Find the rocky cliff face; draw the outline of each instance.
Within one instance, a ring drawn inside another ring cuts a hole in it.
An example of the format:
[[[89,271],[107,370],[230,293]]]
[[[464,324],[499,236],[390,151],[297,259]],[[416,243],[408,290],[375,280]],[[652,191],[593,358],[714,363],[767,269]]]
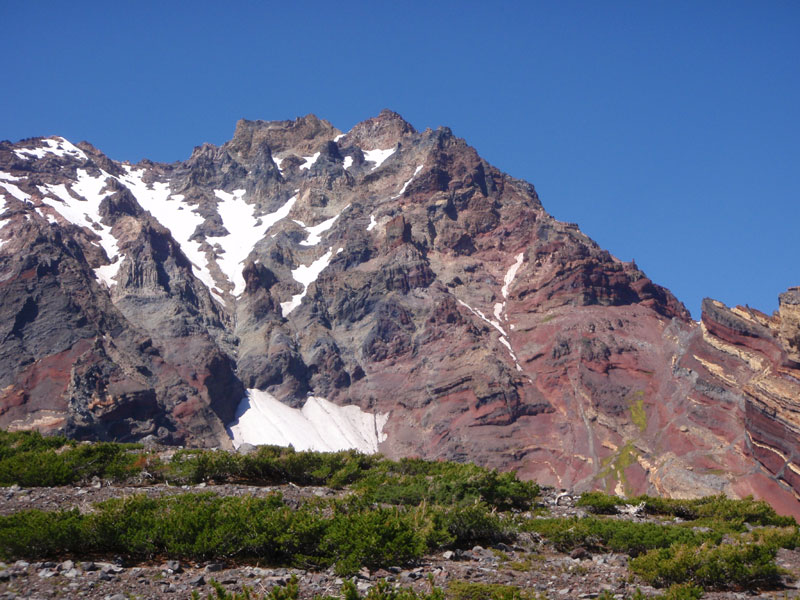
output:
[[[384,454],[469,459],[562,487],[691,496],[703,493],[755,494],[797,513],[800,356],[800,296],[795,288],[782,296],[780,313],[771,317],[706,301],[701,325],[692,321],[681,303],[632,264],[619,261],[570,224],[556,221],[544,210],[532,185],[499,172],[446,128],[418,132],[396,114],[386,111],[344,133],[313,116],[282,122],[240,121],[230,143],[197,147],[188,161],[171,164],[113,162],[88,144],[53,138],[0,143],[0,426],[12,428],[36,427],[82,437],[134,440],[150,435],[171,443],[228,446],[250,417],[266,407],[239,405],[247,390],[260,390],[323,429],[327,419],[345,439],[369,433]],[[276,436],[296,421],[272,418]]]
[[[744,430],[736,443],[745,451],[732,488],[739,494],[762,494],[780,484],[800,491],[800,456],[798,446],[800,434],[800,364],[797,360],[798,306],[799,288],[792,288],[780,296],[779,311],[771,317],[748,307],[729,308],[718,302],[708,299],[704,300],[700,339],[691,348],[697,353],[687,359],[708,392],[699,398],[701,402],[712,406],[715,397],[727,397],[737,410],[736,417],[743,413]],[[796,497],[780,500],[783,510],[797,512]],[[746,461],[751,456],[759,468],[754,468]]]

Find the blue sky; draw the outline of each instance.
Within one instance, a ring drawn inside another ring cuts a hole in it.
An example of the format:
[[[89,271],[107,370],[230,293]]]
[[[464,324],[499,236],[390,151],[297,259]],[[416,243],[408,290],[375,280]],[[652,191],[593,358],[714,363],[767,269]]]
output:
[[[579,223],[581,229],[622,260],[634,260],[653,280],[671,289],[699,319],[700,300],[707,295],[729,304],[748,304],[769,313],[777,307],[777,294],[800,281],[800,3],[794,2],[452,2],[372,2],[135,2],[0,2],[0,19],[6,58],[0,83],[0,140],[58,134],[74,141],[87,139],[114,159],[174,161],[187,158],[193,147],[207,141],[220,144],[231,137],[237,119],[286,119],[313,113],[344,130],[388,107],[400,113],[418,129],[447,125],[499,169],[534,183],[546,209],[558,219]]]

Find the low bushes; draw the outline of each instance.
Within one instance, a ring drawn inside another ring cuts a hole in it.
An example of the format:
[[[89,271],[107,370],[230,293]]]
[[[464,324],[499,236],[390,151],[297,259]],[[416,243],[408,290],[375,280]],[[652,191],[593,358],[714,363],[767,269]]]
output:
[[[716,532],[697,532],[690,529],[653,523],[609,519],[572,517],[564,519],[534,519],[524,524],[525,530],[534,531],[551,541],[558,550],[566,552],[580,546],[590,550],[604,550],[624,553],[635,556],[652,549],[665,548],[677,543],[697,545],[705,541],[720,542],[723,534]]]
[[[447,589],[446,596],[447,600],[544,600],[547,596],[541,595],[529,589],[522,589],[516,586],[507,585],[478,583],[463,581],[455,581],[450,583]]]
[[[691,500],[641,496],[626,499],[598,492],[589,492],[582,495],[576,505],[588,508],[598,514],[616,514],[618,506],[629,504],[634,505],[644,503],[644,511],[649,514],[677,517],[687,520],[708,519],[727,522],[733,526],[748,523],[752,525],[771,526],[787,526],[796,524],[792,517],[778,515],[765,501],[755,500],[751,496],[741,499],[732,499],[722,495],[710,496]]]
[[[140,471],[136,464],[137,457],[129,451],[137,446],[111,443],[80,444],[62,437],[45,437],[37,432],[19,432],[11,433],[0,431],[0,485],[43,486],[56,486],[69,484],[90,479],[95,476],[107,479],[122,480]]]
[[[444,592],[441,588],[432,586],[430,592],[418,592],[410,588],[395,587],[385,581],[380,582],[368,590],[367,595],[362,595],[352,581],[344,581],[339,596],[315,596],[313,600],[446,600]],[[261,596],[261,600],[299,600],[299,591],[296,576],[292,576],[291,580],[286,585],[273,587],[266,595]],[[257,600],[246,586],[243,592],[230,592],[212,580],[211,584],[214,589],[214,596],[208,595],[204,600]],[[193,591],[192,600],[202,600],[199,592]]]
[[[367,591],[366,595],[361,594],[352,581],[345,581],[339,595],[325,596],[315,596],[314,600],[547,600],[547,595],[537,593],[532,590],[510,585],[480,583],[464,581],[452,581],[445,590],[432,584],[429,591],[416,591],[411,588],[397,587],[385,581],[381,581]],[[699,600],[703,595],[703,589],[690,584],[670,586],[663,595],[645,596],[638,588],[631,597],[632,600]],[[266,595],[261,596],[261,600],[298,600],[300,596],[296,576],[292,576],[291,580],[284,585],[272,587]],[[257,600],[246,587],[243,592],[230,592],[212,580],[211,585],[214,589],[214,595],[207,595],[204,600]],[[614,600],[614,595],[605,591],[598,596],[598,600]],[[200,592],[193,591],[192,600],[201,600]]]
[[[350,450],[335,453],[297,452],[290,448],[265,446],[248,455],[241,455],[220,451],[183,451],[176,454],[171,462],[158,468],[161,477],[170,481],[193,483],[234,480],[274,484],[290,482],[300,485],[326,485],[332,487],[350,486],[370,501],[396,505],[417,505],[423,502],[439,504],[468,504],[481,500],[501,510],[529,508],[540,491],[536,483],[519,481],[513,473],[500,473],[471,464],[404,459],[396,462],[377,456],[366,456]]]
[[[75,510],[58,512],[24,511],[0,518],[0,559],[39,558],[61,556],[123,555],[136,559],[170,557],[188,560],[223,558],[308,568],[333,568],[345,576],[365,566],[375,568],[412,563],[431,550],[511,542],[520,530],[536,532],[563,553],[580,546],[592,551],[611,551],[631,555],[630,571],[654,586],[669,586],[662,598],[677,600],[697,599],[700,588],[754,588],[776,584],[781,574],[774,561],[778,548],[800,548],[800,531],[792,518],[779,516],[764,502],[715,496],[694,500],[672,500],[646,496],[624,499],[597,492],[584,494],[578,503],[596,514],[585,518],[523,518],[519,511],[529,510],[539,491],[538,485],[474,465],[406,459],[396,462],[351,451],[333,453],[295,452],[292,448],[262,447],[247,455],[221,451],[179,450],[167,461],[134,445],[81,443],[34,433],[0,433],[0,485],[63,485],[98,477],[120,481],[141,478],[179,484],[214,482],[347,486],[352,493],[342,500],[314,499],[290,508],[279,493],[264,497],[220,497],[211,492],[151,498],[142,495],[105,501],[84,515]],[[369,592],[367,600],[454,600],[534,600],[517,588],[460,584],[424,595],[380,585]],[[641,504],[645,513],[670,518],[648,522],[601,516],[616,513],[621,504]],[[290,586],[270,591],[269,600],[294,600],[297,591]],[[346,600],[363,600],[357,591],[346,587],[341,591]]]
[[[597,512],[611,512],[609,507],[621,503],[645,503],[646,512],[673,515],[679,513],[694,519],[679,523],[654,523],[603,517],[548,519],[534,519],[521,524],[524,529],[536,532],[548,540],[559,550],[565,552],[580,546],[593,551],[623,552],[632,557],[628,567],[646,582],[659,587],[678,586],[666,591],[664,598],[693,598],[699,588],[716,589],[754,589],[776,585],[780,580],[780,570],[774,561],[778,548],[800,548],[800,531],[792,518],[778,516],[767,504],[751,499],[733,500],[719,496],[693,500],[656,499],[645,497],[623,500],[598,493],[584,494],[583,506],[590,506]]]
[[[583,493],[576,503],[576,506],[587,508],[596,514],[617,514],[617,506],[621,506],[627,503],[626,499],[616,496],[614,496],[598,491]]]
[[[279,493],[266,498],[242,497],[220,497],[211,493],[179,495],[155,499],[141,495],[98,503],[93,512],[81,514],[76,511],[46,512],[36,510],[24,511],[0,518],[0,554],[4,558],[36,558],[62,555],[115,554],[144,559],[158,555],[197,560],[212,558],[257,559],[272,564],[291,564],[303,567],[325,567],[334,564],[338,573],[353,573],[363,566],[374,568],[408,563],[421,557],[426,551],[449,546],[460,547],[495,540],[508,540],[511,534],[500,518],[484,504],[451,508],[419,506],[414,508],[374,506],[360,498],[330,501],[311,501],[295,509],[285,505]]]
[[[667,588],[664,593],[654,596],[647,596],[637,588],[630,600],[699,600],[704,596],[704,592],[703,588],[690,583],[684,584],[674,584]]]
[[[765,545],[738,541],[719,545],[704,544],[699,546],[678,544],[665,548],[653,550],[630,561],[630,570],[652,585],[661,586],[690,582],[702,587],[719,589],[732,588],[750,588],[776,585],[780,580],[780,571],[775,562],[776,549]]]
[[[300,485],[327,485],[331,487],[340,487],[350,484],[385,459],[375,456],[364,455],[354,451],[344,451],[333,453],[309,452],[297,452],[292,449],[275,446],[261,446],[255,451],[246,455],[216,450],[183,450],[175,453],[170,462],[153,464],[153,473],[157,478],[178,483],[189,483],[239,481],[260,484],[280,484],[290,482]]]
[[[394,504],[416,505],[422,502],[450,505],[455,504],[468,504],[481,500],[500,510],[527,510],[540,492],[536,483],[519,481],[513,473],[500,473],[470,464],[425,461],[418,459],[402,459],[398,462],[382,460],[353,483],[354,489],[359,490],[373,501]]]
[[[414,506],[423,503],[466,506],[480,500],[500,510],[529,508],[540,491],[536,483],[519,481],[513,473],[501,473],[471,464],[404,459],[397,463],[376,455],[368,456],[351,450],[333,453],[297,452],[290,448],[263,446],[248,455],[216,450],[179,450],[166,462],[134,445],[110,443],[80,443],[61,437],[44,437],[34,432],[0,433],[0,485],[53,486],[82,482],[95,477],[118,481],[129,480],[145,474],[151,482],[164,481],[176,484],[197,484],[203,482],[242,482],[265,485],[292,483],[303,486],[314,485],[338,488],[350,486],[370,502]]]

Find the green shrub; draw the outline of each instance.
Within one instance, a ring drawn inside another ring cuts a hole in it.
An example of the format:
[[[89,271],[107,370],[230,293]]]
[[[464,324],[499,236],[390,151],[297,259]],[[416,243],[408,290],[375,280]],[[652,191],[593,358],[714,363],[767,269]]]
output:
[[[737,541],[716,546],[708,544],[693,546],[682,544],[676,544],[668,548],[653,550],[630,561],[630,570],[652,585],[661,587],[676,584],[691,583],[708,589],[751,588],[775,585],[780,581],[780,571],[774,561],[776,553],[775,549],[759,544]]]
[[[703,597],[704,591],[702,588],[692,584],[673,584],[662,594],[651,596],[646,596],[638,587],[631,597],[631,600],[698,600]]]
[[[410,588],[406,588],[394,586],[385,581],[381,581],[376,585],[368,590],[366,596],[362,596],[358,591],[354,583],[347,581],[343,585],[340,597],[346,600],[445,600],[445,596],[442,589],[432,585],[429,592],[418,592]],[[314,599],[317,600],[325,600],[327,599]],[[327,600],[335,600],[332,598]]]
[[[352,450],[333,453],[313,452],[296,452],[292,447],[261,446],[255,452],[245,455],[219,450],[179,450],[169,461],[163,462],[153,455],[133,451],[141,446],[115,443],[80,443],[61,437],[45,437],[36,432],[0,432],[0,485],[45,486],[65,485],[98,477],[120,481],[138,476],[145,466],[152,480],[183,484],[238,482],[272,485],[290,483],[301,485],[324,485],[336,488],[351,485],[370,501],[398,505],[418,505],[422,502],[450,505],[468,505],[480,500],[500,510],[529,508],[540,491],[536,483],[519,481],[513,473],[500,473],[471,464],[404,459],[396,463],[378,456],[368,456]]]
[[[141,468],[136,465],[137,456],[130,451],[138,446],[109,443],[79,443],[62,437],[45,437],[37,432],[17,432],[11,433],[0,431],[0,485],[45,486],[59,486],[88,480],[96,476],[106,479],[123,480],[139,472]]]
[[[722,495],[710,496],[692,500],[654,497],[644,495],[627,499],[599,492],[587,492],[581,496],[576,505],[585,507],[598,514],[616,514],[617,507],[627,504],[637,505],[644,502],[644,511],[649,514],[678,517],[688,520],[706,519],[727,522],[734,528],[744,523],[766,526],[786,526],[796,524],[792,517],[778,515],[765,501],[755,500],[751,496],[741,499],[733,499]]]
[[[40,432],[36,431],[30,431],[8,432],[0,429],[0,459],[21,452],[30,452],[61,448],[66,445],[74,446],[76,442],[61,436],[42,436]]]
[[[213,579],[208,582],[214,590],[214,595],[207,595],[205,600],[257,600],[251,593],[251,589],[244,585],[242,592],[231,592],[227,590],[219,583]],[[261,600],[297,600],[299,597],[299,588],[297,584],[297,578],[293,575],[290,581],[285,586],[276,586],[271,589],[267,595],[261,596]],[[191,596],[192,600],[201,600],[200,594],[197,590],[193,590]]]
[[[340,594],[336,596],[315,596],[313,600],[377,600],[445,600],[445,595],[441,588],[432,586],[431,592],[417,592],[410,588],[395,587],[385,581],[381,581],[370,589],[365,596],[358,591],[356,585],[350,581],[346,581],[343,585]],[[294,574],[285,585],[272,587],[267,594],[261,597],[261,600],[297,600],[299,596],[299,588],[296,577]],[[216,582],[212,580],[210,584],[214,589],[214,596],[206,596],[206,600],[255,600],[249,589],[245,587],[242,592],[229,592]],[[199,592],[193,591],[192,596],[193,600],[200,600]]]
[[[617,506],[625,505],[625,500],[619,497],[610,495],[602,492],[595,491],[583,493],[576,503],[576,506],[588,508],[592,512],[599,514],[617,514]]]
[[[396,564],[406,564],[413,560],[422,556],[427,549],[424,536],[415,528],[412,515],[408,511],[395,508],[376,508],[351,512],[337,512],[329,524],[321,543],[322,555],[341,556],[336,563],[336,573],[347,575],[357,572],[362,565],[371,568]]]
[[[527,510],[540,492],[536,483],[519,481],[513,473],[500,473],[470,464],[426,461],[418,459],[402,459],[397,462],[383,460],[354,483],[354,487],[372,501],[393,504],[417,505],[423,502],[447,505],[468,505],[480,500],[499,510]]]
[[[797,525],[789,527],[778,527],[758,528],[754,529],[750,535],[752,540],[756,542],[772,548],[785,548],[791,550],[797,549],[800,545],[800,529]]]
[[[714,531],[703,533],[686,528],[647,522],[636,522],[613,519],[571,517],[573,518],[531,519],[522,526],[525,530],[537,532],[552,543],[559,551],[568,552],[579,546],[592,550],[621,552],[634,556],[655,548],[666,548],[676,543],[691,545],[699,545],[707,540],[717,544],[722,538],[722,534]]]
[[[54,556],[90,550],[91,543],[85,539],[85,517],[74,509],[69,511],[49,512],[34,510],[25,510],[0,518],[0,553],[3,557],[22,556],[38,557],[43,556]]]
[[[163,466],[160,477],[178,483],[189,483],[239,481],[264,484],[281,484],[290,482],[300,485],[328,485],[335,487],[346,485],[357,479],[379,462],[386,459],[364,455],[352,450],[333,453],[313,452],[298,452],[293,449],[275,446],[260,446],[255,452],[245,455],[217,450],[184,450],[175,453],[171,462]]]
[[[703,597],[704,591],[702,588],[692,584],[672,584],[661,597],[665,600],[698,600]]]
[[[504,520],[488,506],[484,503],[479,502],[469,506],[457,507],[439,513],[436,517],[438,527],[446,532],[451,539],[450,543],[442,544],[457,547],[465,547],[480,544],[488,545],[500,542],[507,542],[514,538],[516,533],[512,523]]]
[[[165,503],[142,495],[112,499],[96,505],[97,510],[89,515],[83,515],[81,528],[75,538],[86,538],[89,545],[100,552],[122,554],[140,557],[150,557],[160,550],[160,520]],[[18,555],[32,557],[47,556],[47,554],[22,553]]]
[[[510,585],[477,583],[462,581],[454,581],[449,584],[447,589],[446,596],[447,600],[536,600],[546,598],[529,589],[524,589]]]
[[[787,516],[779,516],[768,503],[762,500],[755,500],[750,496],[740,499],[733,499],[721,495],[712,496],[696,500],[696,509],[699,518],[706,518],[724,521],[741,521],[752,525],[771,526],[787,526],[796,524],[794,518]]]
[[[265,498],[245,497],[221,497],[208,492],[152,498],[142,495],[109,500],[95,505],[95,510],[83,515],[75,511],[48,512],[27,511],[0,518],[0,555],[4,558],[40,558],[60,555],[115,554],[146,560],[158,555],[194,560],[213,558],[257,559],[269,564],[292,564],[306,568],[334,566],[339,574],[351,574],[363,566],[374,568],[409,563],[419,558],[429,549],[509,539],[512,533],[506,524],[483,504],[466,507],[375,507],[362,498],[352,497],[336,501],[314,500],[294,508],[286,505],[279,493]]]

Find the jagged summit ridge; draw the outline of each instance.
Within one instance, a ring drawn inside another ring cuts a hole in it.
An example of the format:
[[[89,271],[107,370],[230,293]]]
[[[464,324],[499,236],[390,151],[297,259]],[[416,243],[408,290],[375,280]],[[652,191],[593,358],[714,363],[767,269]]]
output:
[[[0,334],[0,426],[55,429],[80,437],[136,439],[151,435],[170,443],[229,445],[240,402],[253,389],[302,414],[309,396],[359,413],[347,423],[364,423],[384,454],[473,459],[562,487],[603,487],[621,492],[765,494],[789,499],[794,455],[772,437],[749,434],[748,395],[738,386],[747,373],[730,361],[669,291],[653,283],[635,264],[618,261],[572,224],[558,222],[545,211],[532,185],[499,172],[447,128],[419,131],[389,110],[344,132],[312,115],[289,121],[239,121],[229,143],[198,146],[187,161],[170,164],[113,162],[89,145],[49,137],[0,144],[0,292],[4,329]],[[794,377],[793,351],[797,325],[788,311],[757,348]],[[754,444],[768,445],[786,459],[780,466],[758,461]]]

